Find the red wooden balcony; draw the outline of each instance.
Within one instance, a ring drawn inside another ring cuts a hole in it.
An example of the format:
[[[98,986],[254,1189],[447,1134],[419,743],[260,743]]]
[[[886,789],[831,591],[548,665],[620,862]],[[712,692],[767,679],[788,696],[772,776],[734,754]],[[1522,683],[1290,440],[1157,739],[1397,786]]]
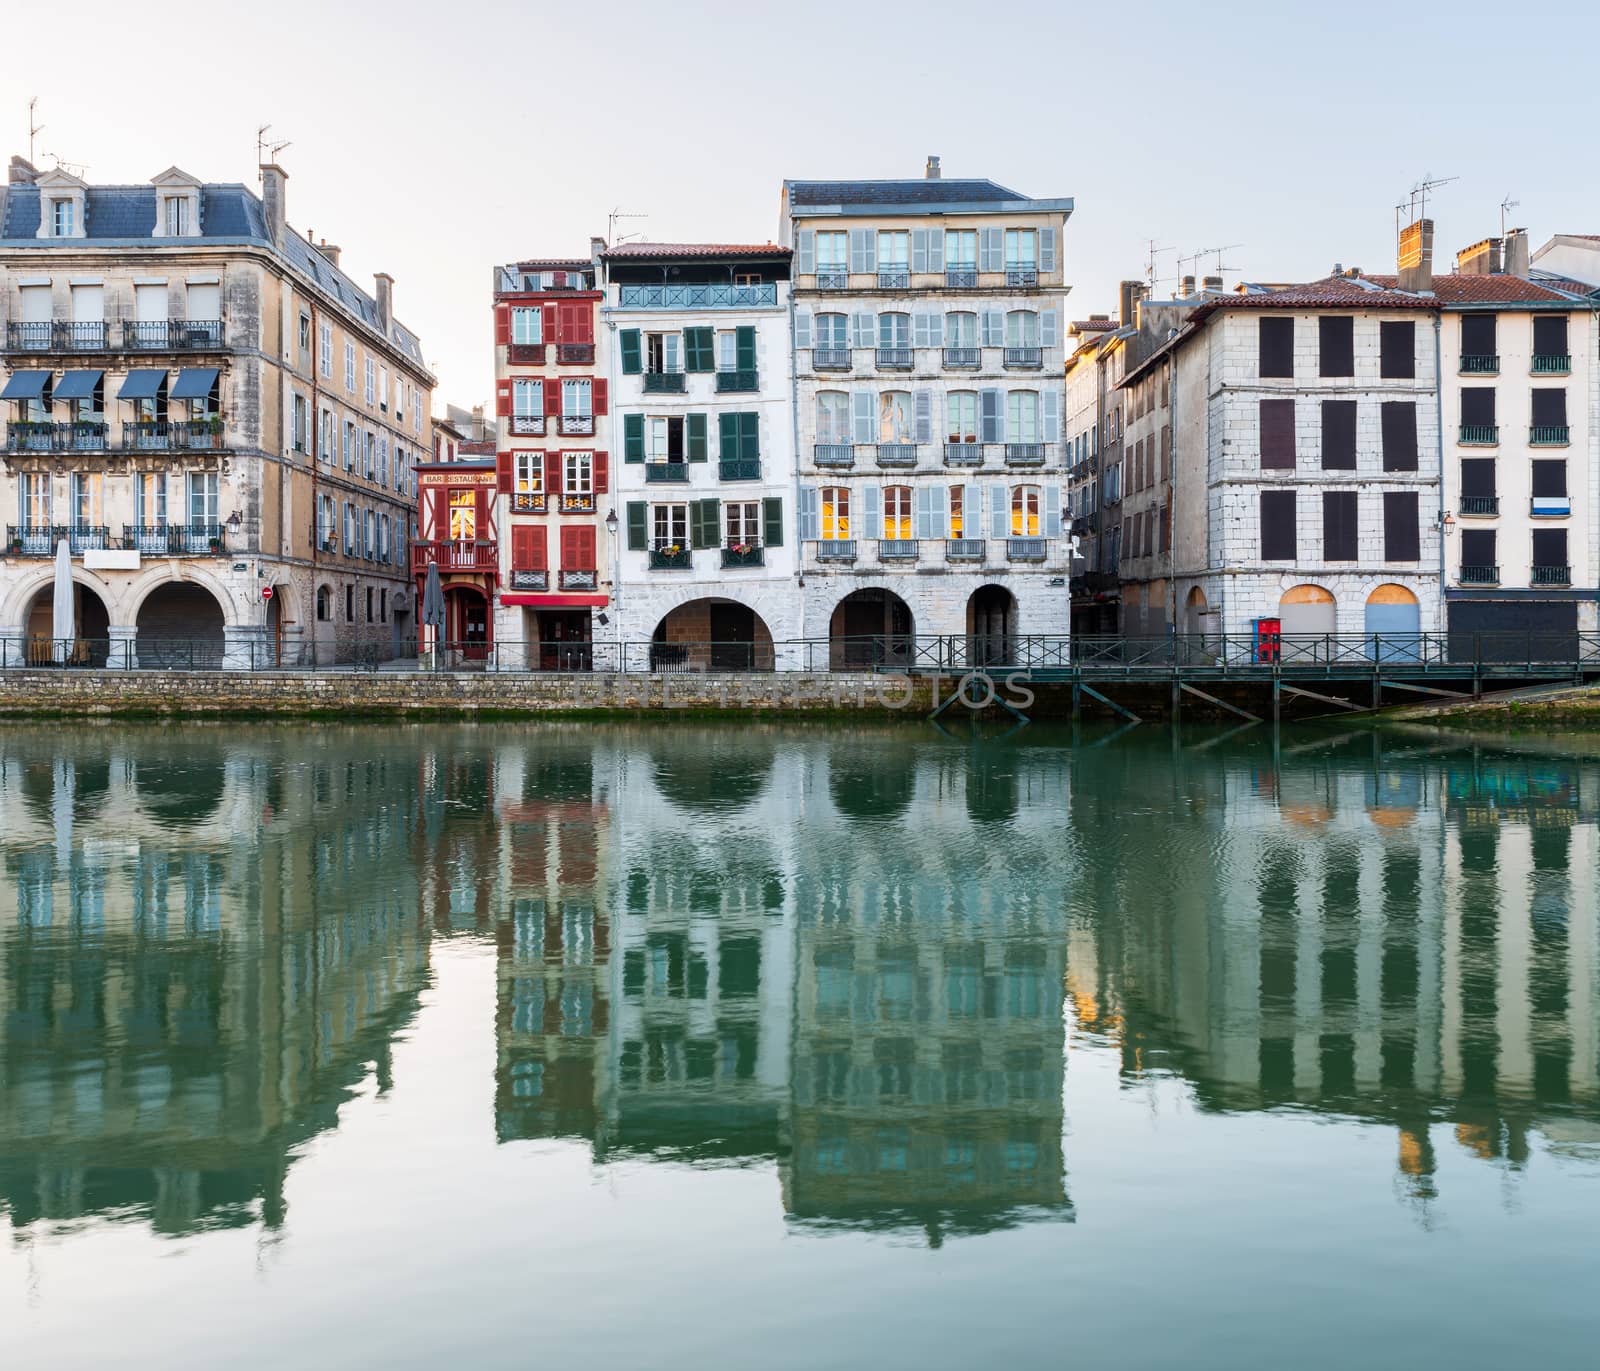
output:
[[[498,568],[498,545],[496,540],[460,540],[444,542],[414,542],[411,547],[413,572],[425,574],[430,561],[437,563],[440,572],[495,572]]]

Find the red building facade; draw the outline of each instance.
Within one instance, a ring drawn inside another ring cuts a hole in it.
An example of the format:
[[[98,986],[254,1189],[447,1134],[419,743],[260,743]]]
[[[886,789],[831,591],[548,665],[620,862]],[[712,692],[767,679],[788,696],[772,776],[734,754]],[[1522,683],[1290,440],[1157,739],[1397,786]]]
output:
[[[500,552],[496,463],[492,457],[446,455],[460,451],[456,444],[436,441],[436,454],[445,458],[417,466],[418,530],[412,545],[412,570],[416,581],[419,621],[429,563],[437,565],[446,602],[445,642],[452,655],[469,661],[487,659],[495,642],[493,609],[499,582]]]

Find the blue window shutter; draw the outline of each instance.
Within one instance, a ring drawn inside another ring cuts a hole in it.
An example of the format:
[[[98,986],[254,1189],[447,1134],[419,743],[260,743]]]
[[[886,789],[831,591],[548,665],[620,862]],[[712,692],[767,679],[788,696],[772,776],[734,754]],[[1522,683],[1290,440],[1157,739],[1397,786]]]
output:
[[[815,232],[806,228],[797,234],[797,274],[804,275],[815,274]]]
[[[1052,308],[1040,312],[1040,346],[1046,348],[1051,348],[1058,345],[1058,312]]]
[[[911,273],[916,274],[926,274],[929,270],[928,233],[927,229],[913,229],[911,236]]]
[[[944,539],[947,535],[947,489],[942,485],[929,486],[930,498],[930,516],[928,537],[934,539]]]
[[[985,310],[982,316],[982,347],[1004,347],[1005,333],[1005,314],[1000,309]]]
[[[1038,266],[1041,273],[1055,271],[1055,250],[1056,230],[1052,227],[1040,229],[1038,238],[1039,250],[1039,259]]]
[[[795,317],[795,345],[797,349],[809,349],[812,345],[812,317],[809,311],[797,311]]]
[[[819,535],[818,491],[816,487],[807,486],[800,489],[799,494],[800,502],[798,520],[799,536],[802,541],[816,540]]]
[[[934,491],[932,486],[923,485],[915,488],[913,506],[913,536],[918,539],[929,539],[933,537],[932,528],[933,521],[932,506]]]
[[[869,391],[857,391],[852,394],[852,406],[854,442],[860,444],[870,444],[874,442],[875,416],[875,394]]]
[[[929,346],[936,348],[941,347],[943,342],[943,327],[944,321],[942,313],[935,311],[929,314]]]
[[[985,272],[997,272],[1004,269],[1004,247],[1003,230],[996,228],[980,229],[980,251],[979,270]]]
[[[1043,441],[1053,443],[1060,441],[1060,405],[1061,395],[1059,391],[1053,388],[1047,388],[1041,393]]]
[[[880,486],[875,483],[871,483],[862,488],[862,505],[863,521],[859,535],[868,538],[882,538],[882,491]]]
[[[876,346],[876,322],[873,314],[858,311],[851,316],[852,328],[852,347],[863,348],[872,348]]]
[[[930,339],[930,315],[925,312],[915,312],[913,316],[913,346],[917,348],[927,348],[932,346]]]
[[[998,443],[1002,441],[1001,414],[1001,392],[997,389],[985,389],[980,392],[980,441],[984,443]]]
[[[988,489],[988,501],[990,517],[990,536],[999,539],[1007,538],[1009,527],[1009,495],[1005,486],[998,484],[991,484]]]
[[[1061,496],[1060,486],[1048,485],[1044,492],[1044,513],[1043,528],[1044,536],[1051,538],[1060,538],[1062,531]]]
[[[976,484],[968,482],[952,488],[962,490],[963,538],[982,537],[981,518],[981,496],[980,489]]]
[[[933,441],[932,404],[932,395],[928,389],[919,389],[914,393],[915,439],[918,444],[928,444]]]
[[[853,274],[869,274],[876,270],[876,235],[873,229],[850,229],[850,269]]]
[[[943,228],[930,228],[928,232],[928,271],[936,273],[943,272],[944,234]]]

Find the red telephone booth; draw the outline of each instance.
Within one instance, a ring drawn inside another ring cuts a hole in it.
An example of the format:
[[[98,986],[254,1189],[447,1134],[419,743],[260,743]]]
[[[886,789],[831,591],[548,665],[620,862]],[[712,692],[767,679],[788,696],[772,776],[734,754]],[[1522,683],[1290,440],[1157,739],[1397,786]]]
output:
[[[1277,618],[1259,618],[1253,621],[1255,632],[1255,660],[1259,663],[1278,663],[1281,655],[1281,620]]]

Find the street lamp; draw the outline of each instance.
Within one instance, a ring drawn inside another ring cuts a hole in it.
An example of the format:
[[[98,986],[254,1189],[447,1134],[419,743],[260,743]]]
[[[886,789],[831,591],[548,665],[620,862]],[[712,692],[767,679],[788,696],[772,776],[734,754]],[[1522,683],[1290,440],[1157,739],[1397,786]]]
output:
[[[622,670],[621,599],[620,554],[618,539],[618,520],[616,512],[614,508],[608,510],[604,523],[611,540],[612,556],[612,582],[611,601],[613,609],[617,611],[616,635],[617,639],[617,657],[615,669]]]

